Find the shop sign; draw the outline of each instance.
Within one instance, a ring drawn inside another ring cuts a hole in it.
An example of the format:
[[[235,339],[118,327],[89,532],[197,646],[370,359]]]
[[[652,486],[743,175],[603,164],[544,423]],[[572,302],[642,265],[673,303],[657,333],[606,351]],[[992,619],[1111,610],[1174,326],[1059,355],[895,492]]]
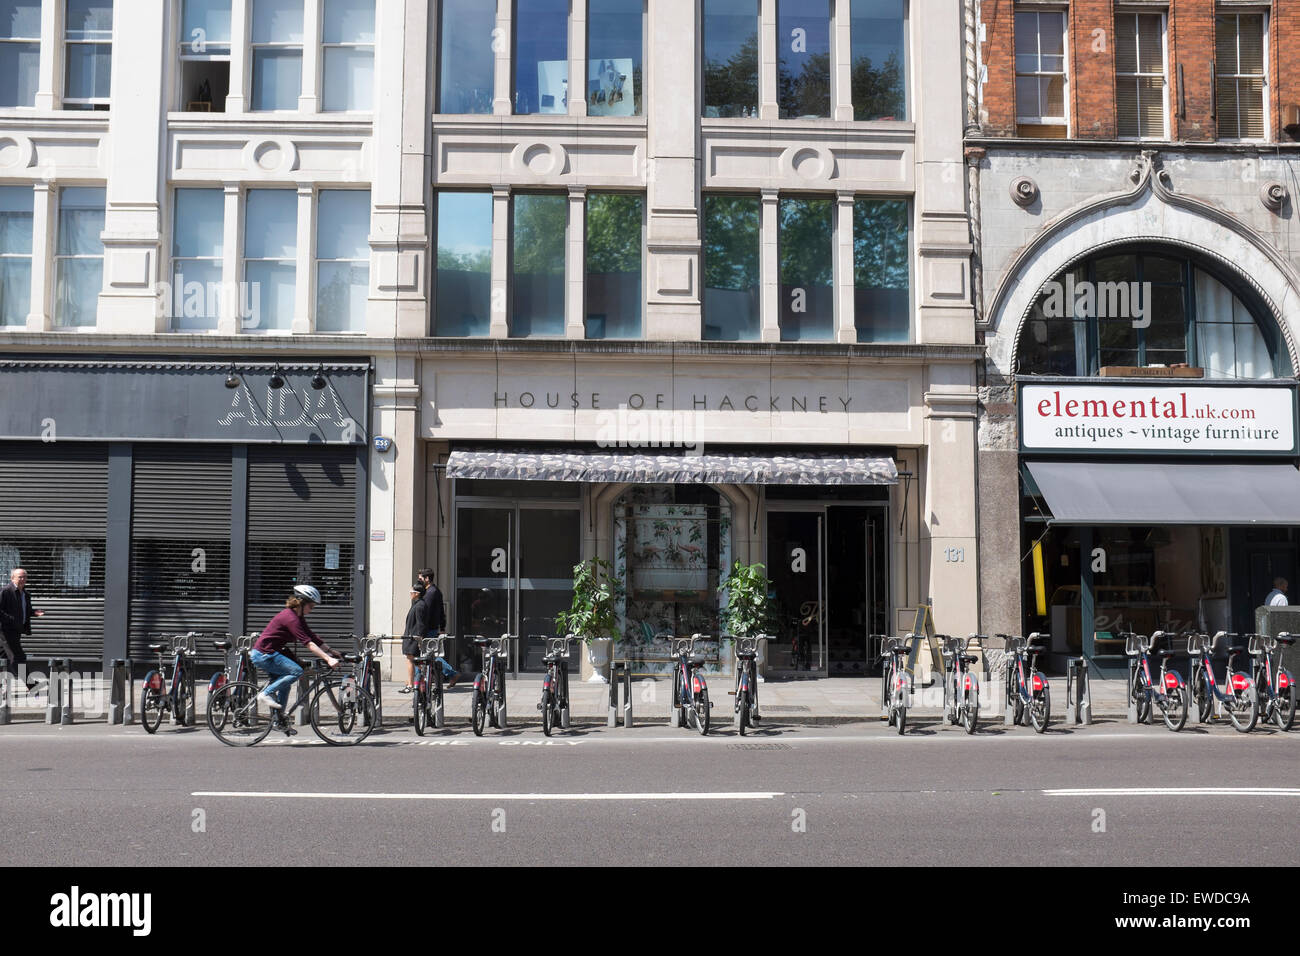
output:
[[[1032,384],[1021,382],[1019,398],[1021,451],[1031,452],[1094,454],[1204,454],[1283,456],[1295,455],[1297,447],[1296,387],[1292,383],[1236,385],[1057,383]]]

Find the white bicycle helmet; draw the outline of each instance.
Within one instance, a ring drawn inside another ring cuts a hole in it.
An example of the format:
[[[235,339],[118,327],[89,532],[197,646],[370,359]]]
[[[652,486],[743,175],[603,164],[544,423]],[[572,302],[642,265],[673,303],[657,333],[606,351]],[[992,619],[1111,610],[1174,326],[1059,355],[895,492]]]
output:
[[[308,585],[296,585],[293,590],[294,595],[305,601],[308,601],[314,604],[321,604],[321,597],[319,592],[315,587]]]

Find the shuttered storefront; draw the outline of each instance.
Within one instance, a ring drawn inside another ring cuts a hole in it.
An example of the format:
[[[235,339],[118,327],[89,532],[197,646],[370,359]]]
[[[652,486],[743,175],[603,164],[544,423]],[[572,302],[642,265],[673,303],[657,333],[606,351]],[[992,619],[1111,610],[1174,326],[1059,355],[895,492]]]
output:
[[[21,442],[0,442],[0,564],[5,583],[12,567],[25,567],[33,602],[46,616],[33,621],[32,636],[23,638],[23,646],[32,666],[51,656],[71,657],[77,662],[99,662],[103,651],[105,566],[108,485],[108,452],[104,444]]]
[[[129,645],[132,658],[137,661],[153,659],[147,647],[152,635],[193,631],[226,633],[230,627],[230,602],[232,451],[229,445],[168,446],[136,444],[133,449],[129,589]],[[198,646],[201,662],[218,662],[222,658],[207,639]]]
[[[354,593],[357,527],[357,450],[352,446],[252,446],[248,450],[247,606],[246,631],[259,632],[283,604],[296,583],[310,583],[322,593],[322,604],[312,612],[309,626],[327,640],[338,640],[354,631],[354,601],[361,597]],[[343,641],[335,647],[345,649]]]

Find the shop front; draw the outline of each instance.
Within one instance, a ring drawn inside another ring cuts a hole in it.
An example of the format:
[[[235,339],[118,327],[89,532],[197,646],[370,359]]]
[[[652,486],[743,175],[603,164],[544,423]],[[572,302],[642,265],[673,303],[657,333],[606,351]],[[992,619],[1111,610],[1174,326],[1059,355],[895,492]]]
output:
[[[961,541],[971,557],[964,567],[943,569],[957,584],[934,591],[932,522],[953,515],[944,529],[961,530],[956,514],[973,483],[946,472],[943,492],[933,491],[936,460],[926,441],[926,368],[860,364],[841,359],[648,361],[644,356],[510,356],[425,356],[422,390],[429,482],[429,561],[437,563],[451,628],[458,634],[519,635],[521,670],[539,669],[547,637],[556,636],[555,615],[571,604],[573,565],[592,556],[608,560],[622,586],[615,656],[646,676],[667,671],[671,637],[722,634],[727,577],[736,562],[764,564],[772,585],[766,673],[787,676],[865,675],[873,664],[871,635],[891,632],[900,612],[924,602],[936,607],[936,617],[973,630],[974,534]],[[961,461],[973,468],[973,441]],[[462,645],[462,664],[476,660]]]
[[[45,611],[23,648],[32,659],[58,656],[96,665],[121,656],[146,661],[152,635],[192,631],[240,634],[260,630],[297,583],[311,583],[323,594],[311,624],[327,638],[365,631],[368,362],[169,361],[150,358],[93,361],[23,358],[0,360],[0,569],[25,567],[36,603]],[[220,658],[211,647],[199,647],[204,661]]]

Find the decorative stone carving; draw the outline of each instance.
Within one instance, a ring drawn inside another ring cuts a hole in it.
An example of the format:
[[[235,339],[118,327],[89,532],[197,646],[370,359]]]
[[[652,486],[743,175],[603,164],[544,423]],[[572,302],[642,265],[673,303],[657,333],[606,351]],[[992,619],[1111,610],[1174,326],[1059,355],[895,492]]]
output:
[[[1268,209],[1274,212],[1280,212],[1289,199],[1289,193],[1285,185],[1278,181],[1267,181],[1261,185],[1259,192],[1260,202]]]
[[[1020,176],[1010,184],[1010,195],[1013,201],[1022,208],[1027,207],[1039,198],[1039,187],[1033,179],[1027,176]]]

